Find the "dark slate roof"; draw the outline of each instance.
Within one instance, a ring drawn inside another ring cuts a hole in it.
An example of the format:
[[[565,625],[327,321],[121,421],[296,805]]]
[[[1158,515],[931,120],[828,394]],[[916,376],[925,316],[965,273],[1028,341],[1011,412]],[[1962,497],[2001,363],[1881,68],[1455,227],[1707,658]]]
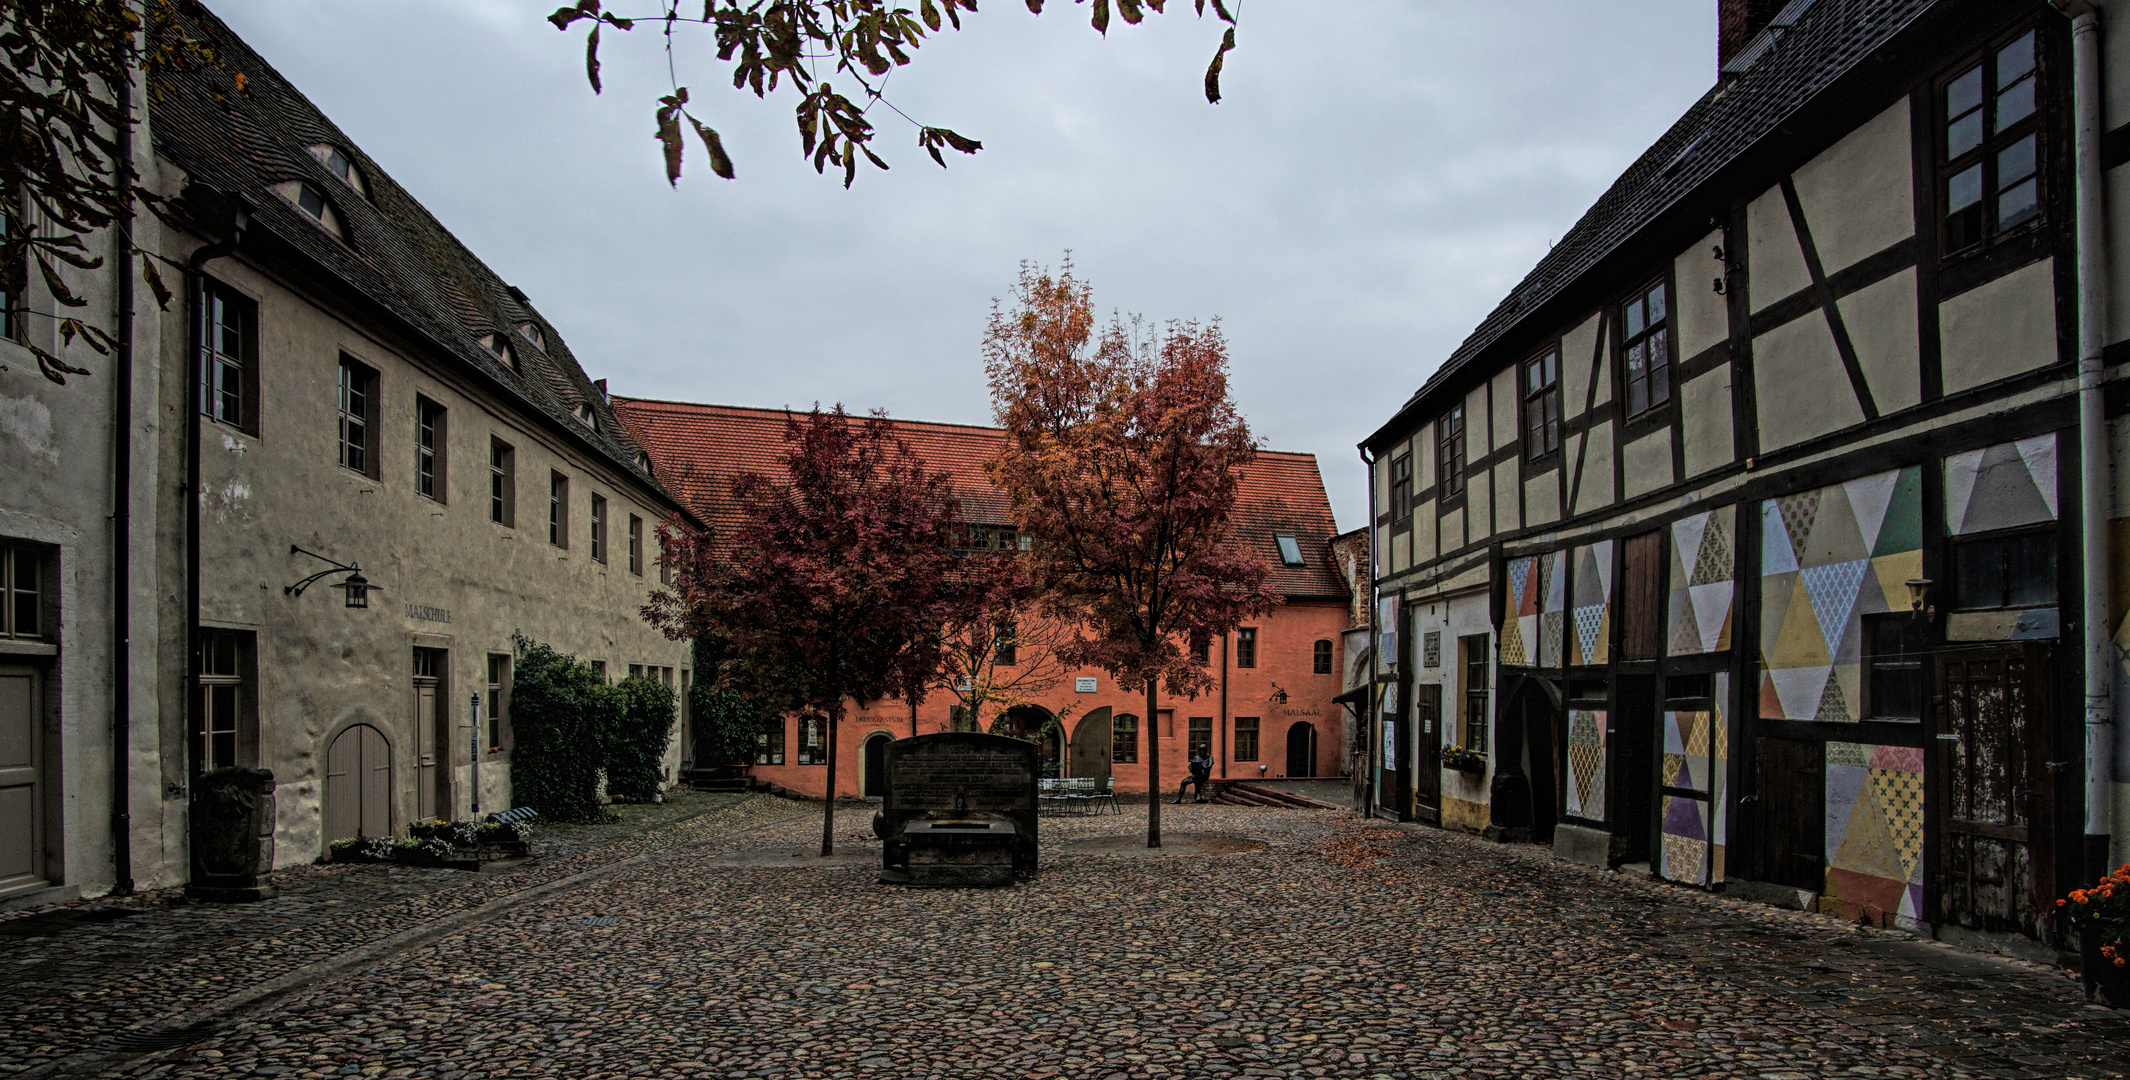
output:
[[[500,396],[546,418],[617,468],[664,495],[656,479],[637,464],[639,448],[556,331],[519,292],[505,283],[303,95],[214,15],[195,5],[180,5],[185,28],[216,51],[217,63],[171,74],[164,93],[150,95],[150,119],[156,151],[186,170],[190,183],[245,200],[254,208],[250,237],[263,229],[497,385]],[[307,181],[329,199],[345,236],[335,236],[274,190],[291,179]],[[336,146],[357,164],[366,190],[360,194],[328,170],[307,148],[321,143]],[[514,349],[520,370],[514,370],[479,341],[497,333]],[[528,321],[539,327],[545,346],[536,345],[515,329]],[[575,419],[573,412],[587,403],[594,409],[596,432]],[[246,77],[244,93],[233,86],[236,72]]]
[[[660,475],[668,478],[674,490],[712,529],[728,531],[738,525],[738,511],[729,496],[732,481],[746,471],[776,477],[784,470],[786,410],[754,408],[615,397],[615,409],[650,452]],[[1228,542],[1259,554],[1271,565],[1273,586],[1290,599],[1346,598],[1347,587],[1327,548],[1337,529],[1314,455],[1262,450],[1243,473]],[[974,524],[1013,525],[1009,500],[993,486],[984,464],[997,454],[1004,433],[999,428],[893,419],[895,433],[927,467],[947,473],[962,503],[964,520]],[[1305,558],[1301,567],[1282,564],[1275,536],[1294,534]]]
[[[1818,0],[1805,6],[1801,17],[1791,26],[1768,31],[1744,51],[1763,50],[1747,69],[1712,88],[1627,169],[1405,404],[1410,408],[1515,329],[1520,323],[1756,144],[1779,135],[1777,128],[1819,93],[1941,0]],[[1395,434],[1387,427],[1369,439]]]

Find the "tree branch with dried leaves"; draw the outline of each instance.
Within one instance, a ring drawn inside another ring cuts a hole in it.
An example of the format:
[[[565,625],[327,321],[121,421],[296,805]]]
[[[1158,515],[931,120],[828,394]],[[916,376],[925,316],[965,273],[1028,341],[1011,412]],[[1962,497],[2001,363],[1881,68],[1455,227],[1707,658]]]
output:
[[[587,21],[586,74],[594,93],[602,91],[600,49],[602,30],[632,31],[640,24],[661,26],[670,70],[677,71],[675,33],[683,27],[701,27],[714,34],[716,60],[730,66],[732,86],[764,99],[786,81],[801,95],[795,109],[803,152],[819,173],[840,167],[846,189],[854,182],[861,157],[882,171],[890,167],[871,147],[877,130],[868,115],[875,104],[885,106],[916,128],[918,147],[944,168],[943,148],[974,155],[983,145],[946,127],[926,125],[911,118],[884,98],[885,79],[895,68],[909,65],[926,38],[948,26],[960,31],[962,12],[976,13],[976,0],[919,0],[915,9],[880,0],[704,0],[700,16],[681,14],[679,0],[664,0],[656,16],[625,17],[604,10],[601,0],[578,0],[547,17],[561,31]],[[719,134],[689,111],[690,93],[675,77],[670,93],[659,98],[654,118],[670,184],[678,185],[685,149],[682,120],[694,131],[716,175],[731,180],[736,172]],[[1199,18],[1210,8],[1227,27],[1203,78],[1207,102],[1220,102],[1220,79],[1226,54],[1235,48],[1237,17],[1225,0],[1192,0]],[[1106,36],[1112,11],[1127,24],[1140,24],[1148,13],[1163,14],[1168,0],[1083,0],[1090,4],[1092,28]],[[817,74],[816,64],[830,64],[832,74],[857,88],[854,99]],[[1031,13],[1042,14],[1046,0],[1023,0]]]

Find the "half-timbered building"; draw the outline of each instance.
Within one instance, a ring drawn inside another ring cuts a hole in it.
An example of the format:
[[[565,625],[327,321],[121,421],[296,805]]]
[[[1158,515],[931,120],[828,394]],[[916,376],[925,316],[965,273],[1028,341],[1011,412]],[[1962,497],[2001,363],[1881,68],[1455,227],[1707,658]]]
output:
[[[2122,851],[2126,773],[2111,742],[2124,598],[2105,557],[2127,537],[2109,471],[2121,453],[2124,245],[2105,251],[2102,207],[2130,174],[2130,5],[1953,0],[1723,0],[1718,81],[1607,192],[1381,428],[1368,436],[1377,599],[1376,803],[1390,813],[1551,847],[1563,857],[2018,949],[2056,941],[2052,899]]]

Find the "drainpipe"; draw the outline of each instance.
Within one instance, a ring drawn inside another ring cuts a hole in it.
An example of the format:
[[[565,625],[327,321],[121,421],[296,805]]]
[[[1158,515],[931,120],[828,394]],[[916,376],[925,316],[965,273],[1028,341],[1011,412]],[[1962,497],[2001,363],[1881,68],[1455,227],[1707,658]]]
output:
[[[130,694],[130,581],[132,472],[134,291],[131,273],[133,214],[130,190],[135,178],[131,104],[131,62],[122,65],[123,76],[115,87],[115,103],[123,120],[116,134],[120,142],[116,165],[118,183],[129,193],[114,224],[112,265],[116,268],[116,339],[113,387],[112,570],[111,715],[113,895],[130,895],[134,890],[131,843],[130,800],[130,740],[132,717]]]
[[[1231,755],[1231,741],[1229,735],[1230,718],[1229,711],[1229,652],[1230,634],[1222,635],[1221,694],[1220,722],[1222,743],[1221,748],[1221,777],[1224,781],[1228,776],[1228,766]]]
[[[2115,659],[2109,605],[2112,582],[2108,528],[2112,498],[2110,448],[2103,399],[2103,349],[2105,334],[2107,277],[2100,156],[2100,27],[2098,13],[2090,2],[2054,0],[2056,7],[2072,18],[2074,98],[2075,223],[2078,290],[2078,404],[2081,483],[2082,554],[2085,568],[2082,621],[2084,653],[2085,818],[2082,880],[2092,880],[2110,862],[2115,727],[2111,699]]]
[[[185,435],[186,561],[186,621],[184,629],[184,707],[187,755],[191,754],[190,736],[198,720],[195,688],[199,647],[201,535],[200,453],[203,423],[201,406],[206,387],[200,352],[206,333],[204,264],[235,252],[249,223],[249,209],[241,204],[236,207],[228,238],[196,249],[187,262],[190,337],[188,363]]]
[[[1379,714],[1376,698],[1376,672],[1381,663],[1379,638],[1374,622],[1378,608],[1378,598],[1375,583],[1381,563],[1375,545],[1377,512],[1376,501],[1375,460],[1364,444],[1356,449],[1368,472],[1368,516],[1366,528],[1368,540],[1369,593],[1367,620],[1371,659],[1367,676],[1366,711],[1359,725],[1365,750],[1362,763],[1367,772],[1362,785],[1364,793],[1363,818],[1373,819],[1377,800],[1375,786],[1380,770],[1376,768],[1375,754],[1378,742],[1372,728]]]

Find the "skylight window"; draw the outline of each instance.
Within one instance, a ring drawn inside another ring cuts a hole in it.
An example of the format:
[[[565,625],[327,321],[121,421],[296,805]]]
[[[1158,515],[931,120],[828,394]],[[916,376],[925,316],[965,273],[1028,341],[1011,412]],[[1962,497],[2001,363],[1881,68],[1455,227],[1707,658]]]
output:
[[[367,197],[367,191],[363,176],[351,158],[339,148],[328,144],[315,144],[308,148],[311,154],[324,164],[326,169],[358,193]]]
[[[1277,534],[1275,538],[1280,556],[1283,564],[1290,567],[1298,567],[1304,565],[1304,559],[1296,537],[1291,534]]]

